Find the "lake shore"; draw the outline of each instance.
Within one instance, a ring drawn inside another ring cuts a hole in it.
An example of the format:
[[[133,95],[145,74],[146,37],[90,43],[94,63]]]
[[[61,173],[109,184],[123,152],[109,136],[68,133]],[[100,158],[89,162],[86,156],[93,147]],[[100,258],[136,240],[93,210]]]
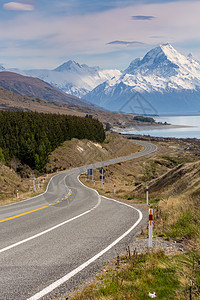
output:
[[[139,124],[141,125],[136,125],[133,127],[134,126],[123,128],[117,127],[113,127],[112,130],[118,133],[130,132],[134,131],[151,130],[155,130],[166,129],[164,130],[173,129],[186,128],[197,127],[195,126],[182,125],[164,124],[155,124],[143,125]]]

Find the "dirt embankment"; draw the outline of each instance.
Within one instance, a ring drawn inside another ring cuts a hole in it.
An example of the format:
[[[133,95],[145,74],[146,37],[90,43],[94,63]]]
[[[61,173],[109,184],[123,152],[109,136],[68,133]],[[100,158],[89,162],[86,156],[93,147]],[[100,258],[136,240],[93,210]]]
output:
[[[132,143],[127,139],[122,136],[115,133],[107,133],[105,141],[101,144],[87,140],[83,140],[73,139],[69,141],[64,142],[62,146],[58,148],[51,154],[49,158],[49,162],[46,167],[48,172],[52,171],[63,170],[88,164],[107,160],[118,157],[125,156],[129,155],[136,152],[141,151],[142,147],[138,145]]]

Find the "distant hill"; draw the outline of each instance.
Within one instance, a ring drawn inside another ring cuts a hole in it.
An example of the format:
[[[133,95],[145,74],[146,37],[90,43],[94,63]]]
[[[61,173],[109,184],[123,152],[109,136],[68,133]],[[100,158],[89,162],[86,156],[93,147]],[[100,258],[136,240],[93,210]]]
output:
[[[89,115],[97,119],[105,125],[107,123],[111,124],[111,126],[116,125],[118,126],[122,124],[129,126],[136,123],[133,120],[133,115],[127,114],[114,113],[105,111],[101,111],[79,105],[69,104],[61,102],[53,102],[37,97],[31,97],[19,94],[0,88],[0,110],[10,110],[14,111],[18,110],[27,111],[34,111],[46,113],[56,113],[70,115],[79,116],[83,116]]]
[[[11,72],[0,72],[0,87],[18,94],[32,97],[36,97],[45,99],[49,101],[68,103],[66,104],[80,105],[86,107],[100,109],[101,111],[101,108],[85,100],[80,99],[74,96],[67,94],[46,82],[43,81],[37,78],[30,77]]]

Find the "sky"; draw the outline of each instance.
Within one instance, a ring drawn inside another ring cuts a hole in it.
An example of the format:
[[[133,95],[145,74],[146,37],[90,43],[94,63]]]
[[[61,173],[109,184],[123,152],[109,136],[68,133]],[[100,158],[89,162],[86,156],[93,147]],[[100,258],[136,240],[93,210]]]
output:
[[[200,0],[194,0],[117,0],[20,0],[14,1],[0,0],[0,64],[6,68],[35,69],[53,69],[67,61],[72,60],[92,66],[100,66],[101,68],[126,69],[132,60],[145,55],[147,51],[163,43],[169,43],[184,55],[191,53],[195,58],[200,60]]]

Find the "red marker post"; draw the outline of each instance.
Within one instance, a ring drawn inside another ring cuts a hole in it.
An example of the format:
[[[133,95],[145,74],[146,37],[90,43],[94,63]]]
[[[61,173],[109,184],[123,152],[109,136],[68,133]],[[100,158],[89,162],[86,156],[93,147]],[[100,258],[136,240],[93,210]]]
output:
[[[114,183],[114,196],[116,193],[116,185]]]
[[[152,244],[153,232],[153,209],[149,209],[149,248],[152,248]]]

